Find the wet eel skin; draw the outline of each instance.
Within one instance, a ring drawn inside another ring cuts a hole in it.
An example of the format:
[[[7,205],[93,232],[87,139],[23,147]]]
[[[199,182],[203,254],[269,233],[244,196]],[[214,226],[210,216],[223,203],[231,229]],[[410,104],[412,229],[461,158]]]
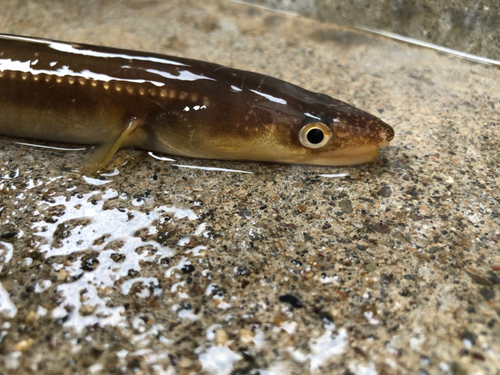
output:
[[[394,129],[376,117],[329,96],[308,91],[290,83],[257,73],[229,68],[211,63],[164,55],[27,37],[0,34],[0,135],[63,142],[97,145],[87,169],[98,171],[120,147],[134,147],[166,154],[199,158],[327,165],[353,165],[371,161],[377,156],[379,147],[388,145],[394,136]]]

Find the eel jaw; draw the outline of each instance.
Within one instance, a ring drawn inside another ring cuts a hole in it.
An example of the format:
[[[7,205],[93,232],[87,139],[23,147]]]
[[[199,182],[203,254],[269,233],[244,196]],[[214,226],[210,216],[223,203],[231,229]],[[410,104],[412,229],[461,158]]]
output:
[[[364,145],[366,146],[352,147],[348,147],[343,149],[326,152],[323,153],[317,157],[312,157],[308,164],[331,166],[349,166],[367,163],[372,161],[378,156],[378,145]]]

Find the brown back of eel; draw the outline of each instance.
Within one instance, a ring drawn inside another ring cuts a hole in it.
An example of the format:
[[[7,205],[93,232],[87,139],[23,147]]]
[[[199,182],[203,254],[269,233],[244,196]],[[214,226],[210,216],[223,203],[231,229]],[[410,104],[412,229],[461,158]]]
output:
[[[377,156],[378,148],[387,145],[394,135],[393,129],[378,118],[326,95],[311,92],[284,81],[256,73],[228,68],[215,64],[182,58],[111,48],[0,34],[0,134],[11,136],[54,141],[100,145],[94,152],[89,170],[98,171],[119,148],[131,146],[167,154],[199,158],[330,165],[353,165],[371,161]]]

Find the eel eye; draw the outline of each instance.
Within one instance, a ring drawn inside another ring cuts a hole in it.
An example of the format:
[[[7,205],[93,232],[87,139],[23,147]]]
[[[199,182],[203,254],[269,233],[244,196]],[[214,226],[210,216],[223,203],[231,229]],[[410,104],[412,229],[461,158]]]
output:
[[[299,133],[299,138],[302,145],[308,148],[320,148],[324,146],[328,143],[331,138],[333,134],[328,126],[322,123],[317,122],[315,123],[309,123],[302,127]]]

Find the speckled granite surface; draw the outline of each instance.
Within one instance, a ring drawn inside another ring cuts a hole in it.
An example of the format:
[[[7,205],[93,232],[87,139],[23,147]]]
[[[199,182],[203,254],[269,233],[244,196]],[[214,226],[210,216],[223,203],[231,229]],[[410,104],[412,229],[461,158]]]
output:
[[[500,373],[500,194],[499,190],[500,72],[493,68],[336,27],[225,2],[188,0],[168,2],[96,1],[81,5],[65,2],[3,1],[0,17],[0,32],[22,34],[182,55],[269,74],[333,96],[376,114],[395,127],[396,138],[375,163],[353,168],[335,168],[177,159],[174,164],[244,170],[252,174],[220,172],[179,167],[137,150],[120,150],[104,174],[93,180],[71,172],[84,158],[84,151],[57,151],[18,144],[27,140],[0,138],[0,315],[0,373],[79,374],[192,374],[305,374],[309,373],[380,374],[491,374]]]

